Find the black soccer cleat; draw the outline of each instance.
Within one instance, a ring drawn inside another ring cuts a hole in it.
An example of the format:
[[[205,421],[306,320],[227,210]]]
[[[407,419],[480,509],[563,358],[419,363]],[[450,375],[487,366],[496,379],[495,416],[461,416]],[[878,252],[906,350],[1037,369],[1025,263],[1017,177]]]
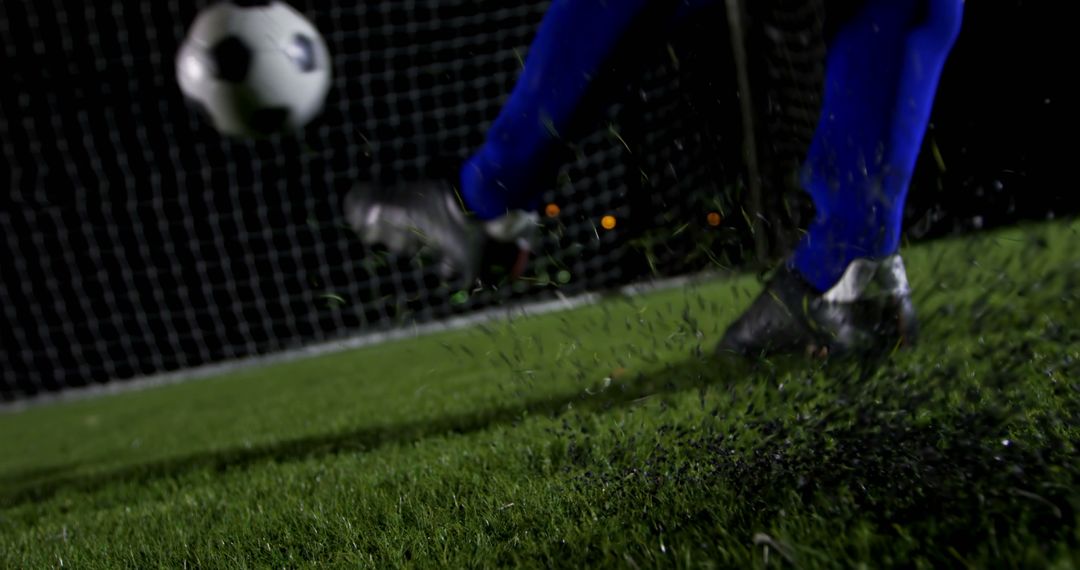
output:
[[[434,253],[444,277],[459,277],[470,283],[478,281],[488,285],[518,278],[524,269],[535,240],[538,216],[522,211],[512,211],[497,220],[481,222],[469,217],[457,192],[446,183],[427,181],[389,187],[367,184],[357,185],[345,198],[343,205],[346,221],[366,244],[381,244],[393,253],[401,255],[417,255],[425,248]]]
[[[751,357],[790,353],[803,353],[813,357],[826,357],[832,355],[870,354],[913,344],[917,333],[917,321],[904,265],[898,254],[879,261],[860,259],[852,262],[836,285],[826,293],[819,293],[795,270],[786,266],[771,278],[764,291],[740,317],[728,328],[716,349],[718,355],[733,354]]]

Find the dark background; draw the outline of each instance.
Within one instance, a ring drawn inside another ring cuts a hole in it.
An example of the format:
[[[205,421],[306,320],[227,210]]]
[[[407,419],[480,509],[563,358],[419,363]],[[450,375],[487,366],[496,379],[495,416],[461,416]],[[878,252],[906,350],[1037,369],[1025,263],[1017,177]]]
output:
[[[333,3],[295,2],[324,33],[334,56],[335,83],[325,113],[299,137],[257,142],[223,140],[186,108],[173,79],[173,53],[202,3],[90,1],[81,5],[5,1],[0,10],[1,66],[8,79],[0,94],[0,133],[7,184],[0,192],[0,399],[166,372],[466,312],[508,300],[600,289],[645,277],[757,262],[741,210],[746,200],[741,169],[738,102],[729,50],[716,41],[727,25],[718,11],[703,14],[675,37],[639,43],[614,64],[606,85],[593,96],[595,112],[567,140],[564,164],[552,178],[546,199],[562,206],[559,219],[549,220],[544,255],[533,267],[532,280],[512,288],[466,295],[419,259],[398,259],[367,248],[340,224],[339,200],[355,181],[375,178],[390,182],[439,174],[474,150],[512,84],[545,2],[422,0],[412,12],[395,2]],[[1073,97],[1064,91],[1068,25],[1051,0],[969,2],[960,39],[948,63],[906,213],[908,237],[917,241],[1032,219],[1076,214],[1079,205],[1067,171]],[[596,229],[604,214],[617,215],[620,227],[611,233]],[[719,229],[704,224],[708,211],[724,212]]]
[[[1075,147],[1071,115],[1076,93],[1061,71],[1070,50],[1072,27],[1051,2],[1027,1],[967,2],[963,29],[943,74],[930,129],[908,206],[908,235],[915,238],[934,237],[964,230],[1076,213],[1080,201],[1065,177]],[[938,146],[946,169],[941,173],[929,150],[930,143]]]

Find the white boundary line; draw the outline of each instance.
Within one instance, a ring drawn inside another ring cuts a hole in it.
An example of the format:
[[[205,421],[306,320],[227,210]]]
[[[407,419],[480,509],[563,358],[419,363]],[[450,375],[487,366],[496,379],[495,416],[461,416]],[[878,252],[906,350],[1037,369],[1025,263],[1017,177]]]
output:
[[[290,362],[449,331],[460,330],[477,324],[535,316],[574,309],[593,304],[611,295],[634,296],[692,285],[720,276],[718,272],[709,271],[699,273],[632,284],[601,292],[588,292],[567,298],[556,291],[557,299],[491,307],[469,314],[412,326],[383,331],[363,333],[336,340],[320,342],[267,355],[255,356],[166,373],[137,377],[84,387],[71,388],[53,393],[46,393],[8,403],[0,403],[0,415],[14,414],[36,407],[143,390],[190,381],[210,378],[229,373]]]

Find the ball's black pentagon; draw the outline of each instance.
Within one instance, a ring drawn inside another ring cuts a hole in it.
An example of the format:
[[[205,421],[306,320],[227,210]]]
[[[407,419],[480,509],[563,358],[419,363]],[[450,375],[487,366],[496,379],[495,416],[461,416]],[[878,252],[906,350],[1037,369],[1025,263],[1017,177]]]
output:
[[[248,122],[248,126],[254,131],[259,134],[268,135],[274,134],[282,131],[289,117],[289,113],[288,109],[280,107],[271,107],[256,110],[251,113]]]
[[[235,36],[230,36],[221,40],[212,48],[211,53],[215,65],[216,77],[224,81],[235,82],[240,82],[244,80],[251,66],[253,56],[252,52],[244,42]]]
[[[317,69],[318,65],[316,50],[314,41],[308,36],[301,34],[295,34],[286,49],[287,54],[302,72],[311,72]]]

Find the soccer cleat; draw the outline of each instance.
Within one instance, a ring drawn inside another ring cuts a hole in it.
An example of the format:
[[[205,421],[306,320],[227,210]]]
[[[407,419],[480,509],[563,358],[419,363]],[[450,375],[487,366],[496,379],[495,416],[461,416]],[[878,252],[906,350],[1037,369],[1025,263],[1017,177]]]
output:
[[[716,349],[717,354],[736,354],[746,356],[762,356],[784,353],[803,353],[816,357],[843,354],[865,354],[913,344],[917,331],[917,323],[904,263],[898,254],[879,261],[860,259],[852,262],[836,285],[825,293],[819,293],[795,269],[784,266],[767,284],[765,290],[739,318],[728,328]]]
[[[366,244],[381,244],[397,255],[417,255],[424,247],[434,252],[444,277],[458,276],[471,283],[478,280],[485,284],[494,284],[505,279],[516,279],[523,271],[534,244],[538,219],[537,214],[516,210],[494,220],[482,222],[470,218],[456,192],[448,184],[433,182],[417,182],[395,187],[386,187],[369,184],[357,185],[344,199],[345,220]]]

